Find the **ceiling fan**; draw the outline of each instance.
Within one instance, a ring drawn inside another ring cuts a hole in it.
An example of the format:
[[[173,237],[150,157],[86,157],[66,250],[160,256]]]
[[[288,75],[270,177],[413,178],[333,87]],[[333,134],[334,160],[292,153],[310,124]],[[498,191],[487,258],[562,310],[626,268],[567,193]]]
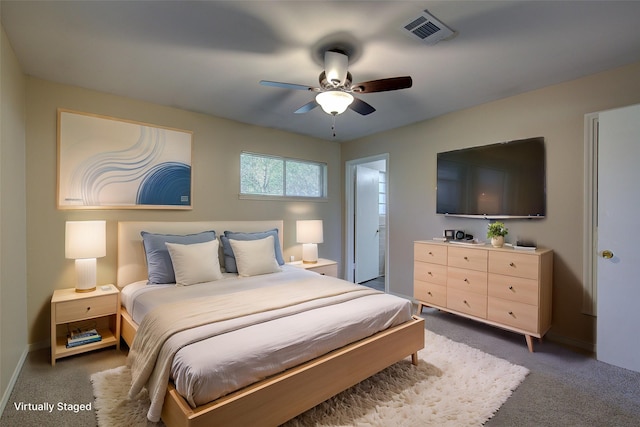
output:
[[[308,112],[320,105],[326,113],[335,116],[344,112],[348,108],[362,115],[367,115],[376,111],[374,107],[352,94],[357,94],[390,91],[408,88],[412,87],[412,78],[408,76],[388,78],[352,84],[352,77],[348,69],[349,58],[342,50],[327,50],[324,54],[324,68],[319,77],[319,87],[314,87],[296,84],[261,80],[261,85],[290,89],[317,92],[315,99],[304,105],[294,112],[298,114]]]

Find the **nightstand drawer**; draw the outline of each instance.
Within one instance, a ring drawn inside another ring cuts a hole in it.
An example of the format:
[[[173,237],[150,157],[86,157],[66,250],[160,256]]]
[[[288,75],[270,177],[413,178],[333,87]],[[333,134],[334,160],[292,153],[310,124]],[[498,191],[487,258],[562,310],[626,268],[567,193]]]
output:
[[[336,277],[338,276],[337,265],[338,264],[334,264],[332,265],[321,266],[315,267],[309,267],[308,270],[318,273],[318,274]]]
[[[72,322],[117,313],[118,295],[116,294],[78,300],[66,301],[57,303],[56,310],[55,323],[61,323]]]

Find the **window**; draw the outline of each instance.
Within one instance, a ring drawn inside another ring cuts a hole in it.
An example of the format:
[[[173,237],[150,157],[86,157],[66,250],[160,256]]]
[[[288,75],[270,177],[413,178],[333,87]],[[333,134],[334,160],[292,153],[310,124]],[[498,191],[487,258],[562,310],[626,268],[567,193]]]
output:
[[[259,154],[242,152],[240,162],[240,194],[246,196],[254,196],[306,198],[326,198],[326,175],[327,165],[323,163],[299,160]]]

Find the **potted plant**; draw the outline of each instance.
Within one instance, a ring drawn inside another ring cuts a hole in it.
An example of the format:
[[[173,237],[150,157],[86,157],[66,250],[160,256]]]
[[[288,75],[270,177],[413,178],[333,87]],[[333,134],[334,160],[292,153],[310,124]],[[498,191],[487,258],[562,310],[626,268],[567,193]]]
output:
[[[502,247],[504,244],[504,236],[508,235],[508,230],[502,222],[496,221],[488,225],[487,233],[487,237],[491,238],[491,242],[492,246],[497,247]]]

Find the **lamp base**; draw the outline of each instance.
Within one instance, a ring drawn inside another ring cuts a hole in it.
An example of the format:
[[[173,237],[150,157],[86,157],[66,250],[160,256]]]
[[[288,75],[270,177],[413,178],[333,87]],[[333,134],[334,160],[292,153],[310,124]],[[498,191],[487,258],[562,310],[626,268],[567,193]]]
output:
[[[76,283],[75,292],[90,292],[96,290],[96,258],[88,258],[84,259],[75,259],[76,275]]]
[[[302,257],[303,263],[318,263],[318,249],[317,244],[313,243],[304,243],[303,246]]]

